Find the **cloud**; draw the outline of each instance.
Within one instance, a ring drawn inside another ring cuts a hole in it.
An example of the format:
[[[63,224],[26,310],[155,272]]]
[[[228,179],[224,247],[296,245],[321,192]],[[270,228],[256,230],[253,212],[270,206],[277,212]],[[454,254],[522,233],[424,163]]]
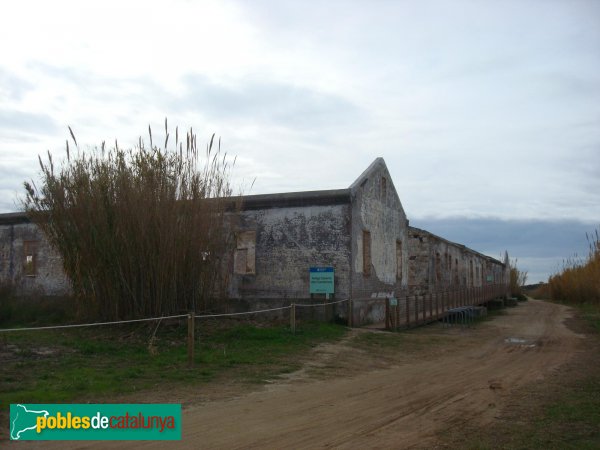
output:
[[[27,80],[21,77],[16,75],[8,70],[3,68],[0,65],[0,98],[5,98],[11,101],[19,101],[24,97],[25,93],[33,88],[33,84]]]
[[[1,108],[0,111],[0,138],[4,139],[22,135],[46,135],[55,133],[59,128],[58,124],[50,115],[32,112],[28,112]]]
[[[185,91],[182,96],[173,97],[170,106],[172,110],[197,110],[218,120],[230,120],[268,124],[299,129],[316,128],[327,128],[359,121],[364,113],[359,107],[343,97],[301,86],[283,83],[275,80],[261,81],[244,78],[228,84],[218,83],[201,74],[191,74],[183,77]]]
[[[407,2],[323,2],[309,6],[296,2],[176,2],[151,7],[113,2],[93,2],[78,6],[60,2],[36,8],[35,18],[27,15],[30,5],[19,1],[10,7],[13,18],[0,32],[5,42],[17,35],[12,46],[3,46],[0,62],[0,108],[8,128],[0,128],[0,156],[11,159],[17,149],[29,161],[46,148],[63,148],[71,124],[80,142],[95,146],[104,140],[130,145],[150,122],[156,132],[165,116],[183,128],[193,126],[201,141],[215,132],[223,138],[227,151],[240,156],[238,167],[246,180],[257,177],[256,192],[270,192],[346,187],[377,155],[385,158],[409,217],[481,217],[600,220],[600,87],[600,29],[596,24],[600,6],[595,1],[551,2],[541,9],[537,1],[505,1],[501,6],[462,0],[451,4],[441,1]],[[102,28],[107,23],[121,32],[107,35]],[[14,146],[29,139],[30,145]]]
[[[3,175],[0,179],[0,212],[16,211],[21,209],[20,201],[23,197],[25,191],[23,187],[23,182],[32,178],[28,170],[24,168],[25,166],[22,161],[15,162],[9,161],[4,161],[6,169],[2,171]]]

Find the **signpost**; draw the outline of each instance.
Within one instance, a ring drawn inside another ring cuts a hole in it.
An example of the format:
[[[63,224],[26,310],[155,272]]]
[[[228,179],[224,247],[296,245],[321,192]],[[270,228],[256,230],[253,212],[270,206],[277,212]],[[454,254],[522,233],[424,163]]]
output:
[[[310,279],[310,294],[326,294],[328,299],[329,294],[334,294],[334,267],[310,267]]]

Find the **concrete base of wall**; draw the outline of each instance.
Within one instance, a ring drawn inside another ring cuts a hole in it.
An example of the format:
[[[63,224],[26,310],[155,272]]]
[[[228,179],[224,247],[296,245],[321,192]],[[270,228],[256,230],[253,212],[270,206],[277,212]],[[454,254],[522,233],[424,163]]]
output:
[[[502,299],[494,299],[487,302],[486,305],[489,310],[496,310],[501,309],[505,307],[504,300]]]
[[[487,316],[487,308],[484,306],[477,306],[472,308],[472,318],[478,318]]]
[[[353,320],[353,326],[361,326],[381,323],[385,323],[386,317],[385,318],[386,308],[385,298],[374,298],[372,299],[356,299],[352,301],[353,308],[352,312]]]

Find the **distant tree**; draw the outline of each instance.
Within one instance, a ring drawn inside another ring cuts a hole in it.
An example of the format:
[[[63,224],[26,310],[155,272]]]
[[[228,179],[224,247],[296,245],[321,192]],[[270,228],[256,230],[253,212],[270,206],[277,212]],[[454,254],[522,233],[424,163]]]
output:
[[[196,136],[191,129],[186,135],[185,145],[179,141],[179,132],[175,129],[175,150],[167,150],[169,135],[166,119],[164,149],[153,145],[151,128],[148,149],[141,138],[136,148],[124,150],[116,142],[113,148],[107,149],[105,145],[87,152],[80,151],[71,128],[71,136],[77,148],[76,156],[71,155],[68,139],[66,145],[67,157],[60,169],[56,170],[50,151],[46,162],[39,158],[42,184],[39,189],[32,183],[25,183],[26,195],[24,206],[31,219],[37,223],[60,254],[82,312],[102,319],[120,319],[160,315],[208,308],[225,282],[223,269],[232,244],[231,227],[226,224],[226,210],[231,201],[230,173],[232,166],[212,137],[203,156],[198,150]]]

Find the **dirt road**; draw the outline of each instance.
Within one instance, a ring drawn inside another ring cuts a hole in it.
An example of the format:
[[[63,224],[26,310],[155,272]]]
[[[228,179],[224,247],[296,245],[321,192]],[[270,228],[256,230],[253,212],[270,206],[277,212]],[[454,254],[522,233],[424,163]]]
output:
[[[572,357],[582,344],[584,337],[569,330],[563,323],[573,313],[565,306],[532,300],[507,310],[507,313],[472,329],[444,328],[439,325],[424,327],[416,332],[425,339],[435,338],[437,343],[409,356],[399,354],[397,358],[366,353],[352,347],[352,336],[340,344],[319,349],[307,369],[255,391],[227,399],[196,404],[183,409],[183,441],[173,444],[173,448],[413,448],[434,446],[436,431],[467,423],[489,423],[507,401],[517,401],[510,392],[528,383],[539,380]],[[122,443],[78,442],[66,447],[63,441],[57,448],[122,448]],[[159,442],[128,443],[127,448],[162,449],[166,444]],[[43,448],[54,448],[51,443],[44,443]],[[358,369],[361,361],[369,366]]]

